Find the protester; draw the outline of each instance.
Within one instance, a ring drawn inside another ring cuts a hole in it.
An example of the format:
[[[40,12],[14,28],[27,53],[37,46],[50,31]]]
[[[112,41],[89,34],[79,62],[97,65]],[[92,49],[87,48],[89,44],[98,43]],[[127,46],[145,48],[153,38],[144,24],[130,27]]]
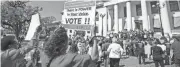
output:
[[[26,53],[27,53],[31,50],[32,50],[34,45],[36,45],[33,43],[37,43],[36,40],[36,39],[31,40],[27,46],[17,49],[17,40],[15,36],[6,36],[2,38],[1,41],[1,66],[4,67],[15,67],[13,65],[15,62],[17,60],[24,57]]]
[[[172,43],[172,47],[171,47],[173,50],[174,57],[175,65],[176,67],[180,67],[180,36],[173,36],[174,42]]]
[[[102,38],[98,43],[98,48],[99,58],[97,63],[97,67],[100,67],[103,60],[102,59],[102,53],[103,55],[102,50],[102,42],[103,44]]]
[[[70,49],[72,44],[73,44],[72,39],[68,39],[68,47],[66,51],[66,53],[69,52]]]
[[[77,44],[78,53],[81,54],[86,54],[87,50],[86,49],[86,44],[85,40],[79,40]]]
[[[164,67],[163,57],[162,56],[164,53],[161,47],[157,46],[160,44],[161,44],[159,40],[158,39],[154,39],[156,40],[153,42],[153,47],[151,47],[151,55],[153,56],[153,60],[155,64],[155,67],[159,67],[159,63],[161,67]]]
[[[161,37],[160,40],[162,45],[161,48],[163,48],[165,52],[163,53],[165,53],[164,56],[165,54],[164,60],[166,65],[169,65],[169,61],[170,49],[170,44],[168,42],[168,38],[166,37]]]
[[[109,53],[108,54],[107,50],[110,44],[110,40],[106,38],[105,40],[104,38],[104,42],[106,42],[102,44],[102,49],[104,62],[105,67],[108,67],[108,63],[109,61],[108,57]]]
[[[139,60],[139,64],[142,64],[141,60],[143,60],[143,65],[145,62],[145,55],[144,50],[145,52],[144,48],[144,44],[140,41],[136,44],[138,45],[136,49],[137,49],[138,56]]]
[[[65,28],[61,27],[57,29],[56,29],[52,35],[50,37],[47,42],[46,44],[45,42],[45,52],[48,56],[50,59],[47,65],[47,67],[88,67],[91,62],[96,62],[98,58],[97,47],[96,40],[94,40],[93,48],[92,53],[92,55],[85,54],[73,53],[72,52],[66,53],[66,51],[68,43],[68,39],[67,34]]]
[[[146,42],[145,47],[144,45],[145,53],[146,55],[149,60],[150,60],[151,49],[151,45],[150,42]]]
[[[161,47],[165,54],[166,50],[165,41],[165,37],[161,37],[160,39],[160,43],[162,43],[157,46]]]
[[[110,63],[110,67],[119,67],[119,63],[120,61],[121,55],[123,51],[122,46],[121,48],[120,44],[117,44],[117,38],[113,37],[112,40],[113,43],[109,45],[108,49],[107,50],[109,53],[110,51],[109,55]]]
[[[169,43],[170,42],[166,43],[166,55],[165,60],[165,64],[168,65],[170,64],[170,52],[171,48],[170,50],[171,44]]]
[[[96,38],[98,37],[94,37],[97,39],[97,48],[98,52],[97,50],[98,55],[98,59],[97,62],[95,62],[91,63],[89,67],[100,67],[101,62],[102,63],[101,59],[102,55],[102,51],[101,44],[102,46],[102,41],[100,41]],[[90,55],[92,55],[93,49],[94,48],[93,45],[93,41],[91,41],[95,38],[93,38],[89,41],[89,45],[87,46],[88,52],[86,52]]]
[[[131,55],[132,57],[133,51],[132,53],[133,48],[132,44],[131,44],[129,39],[125,40],[123,40],[123,47],[125,51],[127,56]]]

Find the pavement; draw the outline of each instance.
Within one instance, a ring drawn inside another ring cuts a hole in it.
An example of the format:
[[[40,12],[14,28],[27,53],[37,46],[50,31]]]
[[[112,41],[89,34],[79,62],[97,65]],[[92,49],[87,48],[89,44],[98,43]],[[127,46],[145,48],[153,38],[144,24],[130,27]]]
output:
[[[120,62],[120,67],[155,67],[155,63],[154,65],[153,60],[149,60],[147,58],[145,62],[147,63],[145,64],[141,64],[141,66],[138,62],[138,58],[136,57],[130,56],[129,58],[121,59]],[[165,67],[176,67],[173,65],[165,65]],[[105,67],[103,66],[105,65],[101,66],[101,67]],[[110,67],[110,66],[109,65],[109,67]],[[160,67],[160,66],[159,65],[159,67]]]

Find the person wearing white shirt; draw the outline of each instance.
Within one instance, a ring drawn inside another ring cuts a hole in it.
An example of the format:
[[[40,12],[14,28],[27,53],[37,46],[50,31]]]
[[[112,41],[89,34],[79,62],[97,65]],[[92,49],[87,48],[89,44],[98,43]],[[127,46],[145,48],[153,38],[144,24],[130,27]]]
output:
[[[163,44],[158,44],[157,46],[161,47],[163,51],[166,51],[166,46]]]
[[[145,55],[146,54],[148,59],[150,59],[151,47],[151,46],[148,41],[147,43],[144,47],[145,51]]]
[[[112,41],[113,43],[109,45],[108,49],[107,50],[109,53],[110,63],[110,67],[115,67],[115,66],[119,67],[119,63],[120,61],[121,55],[123,52],[123,50],[121,46],[120,45],[120,44],[115,43],[117,42],[117,38],[113,37],[115,38],[112,38]]]

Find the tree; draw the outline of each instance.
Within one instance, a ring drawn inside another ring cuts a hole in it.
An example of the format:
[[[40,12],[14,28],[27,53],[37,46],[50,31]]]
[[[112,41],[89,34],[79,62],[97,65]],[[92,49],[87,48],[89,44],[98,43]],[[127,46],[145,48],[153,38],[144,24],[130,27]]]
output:
[[[46,35],[50,35],[51,28],[48,28],[47,25],[52,24],[50,23],[54,23],[52,22],[57,20],[56,19],[54,16],[48,16],[50,17],[45,17],[41,18],[41,22],[45,29]]]
[[[19,42],[20,40],[19,36],[22,35],[26,35],[26,34],[28,30],[29,25],[31,20],[31,17],[32,15],[37,13],[42,10],[42,8],[37,6],[38,7],[32,7],[31,5],[27,5],[27,3],[30,1],[5,1],[1,3],[1,26],[6,29],[13,31],[13,32],[16,36]]]
[[[44,24],[53,23],[51,22],[56,21],[56,18],[54,16],[51,16],[47,17],[43,17],[41,20],[42,23]]]

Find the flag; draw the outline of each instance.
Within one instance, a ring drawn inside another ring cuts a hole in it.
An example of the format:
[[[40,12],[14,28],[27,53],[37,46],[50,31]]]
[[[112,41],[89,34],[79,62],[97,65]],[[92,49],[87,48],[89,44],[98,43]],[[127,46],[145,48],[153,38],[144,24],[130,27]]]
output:
[[[35,33],[37,28],[38,28],[39,25],[40,27],[40,19],[39,14],[34,14],[36,15],[32,15],[31,22],[26,36],[25,40],[31,40],[33,37]]]

